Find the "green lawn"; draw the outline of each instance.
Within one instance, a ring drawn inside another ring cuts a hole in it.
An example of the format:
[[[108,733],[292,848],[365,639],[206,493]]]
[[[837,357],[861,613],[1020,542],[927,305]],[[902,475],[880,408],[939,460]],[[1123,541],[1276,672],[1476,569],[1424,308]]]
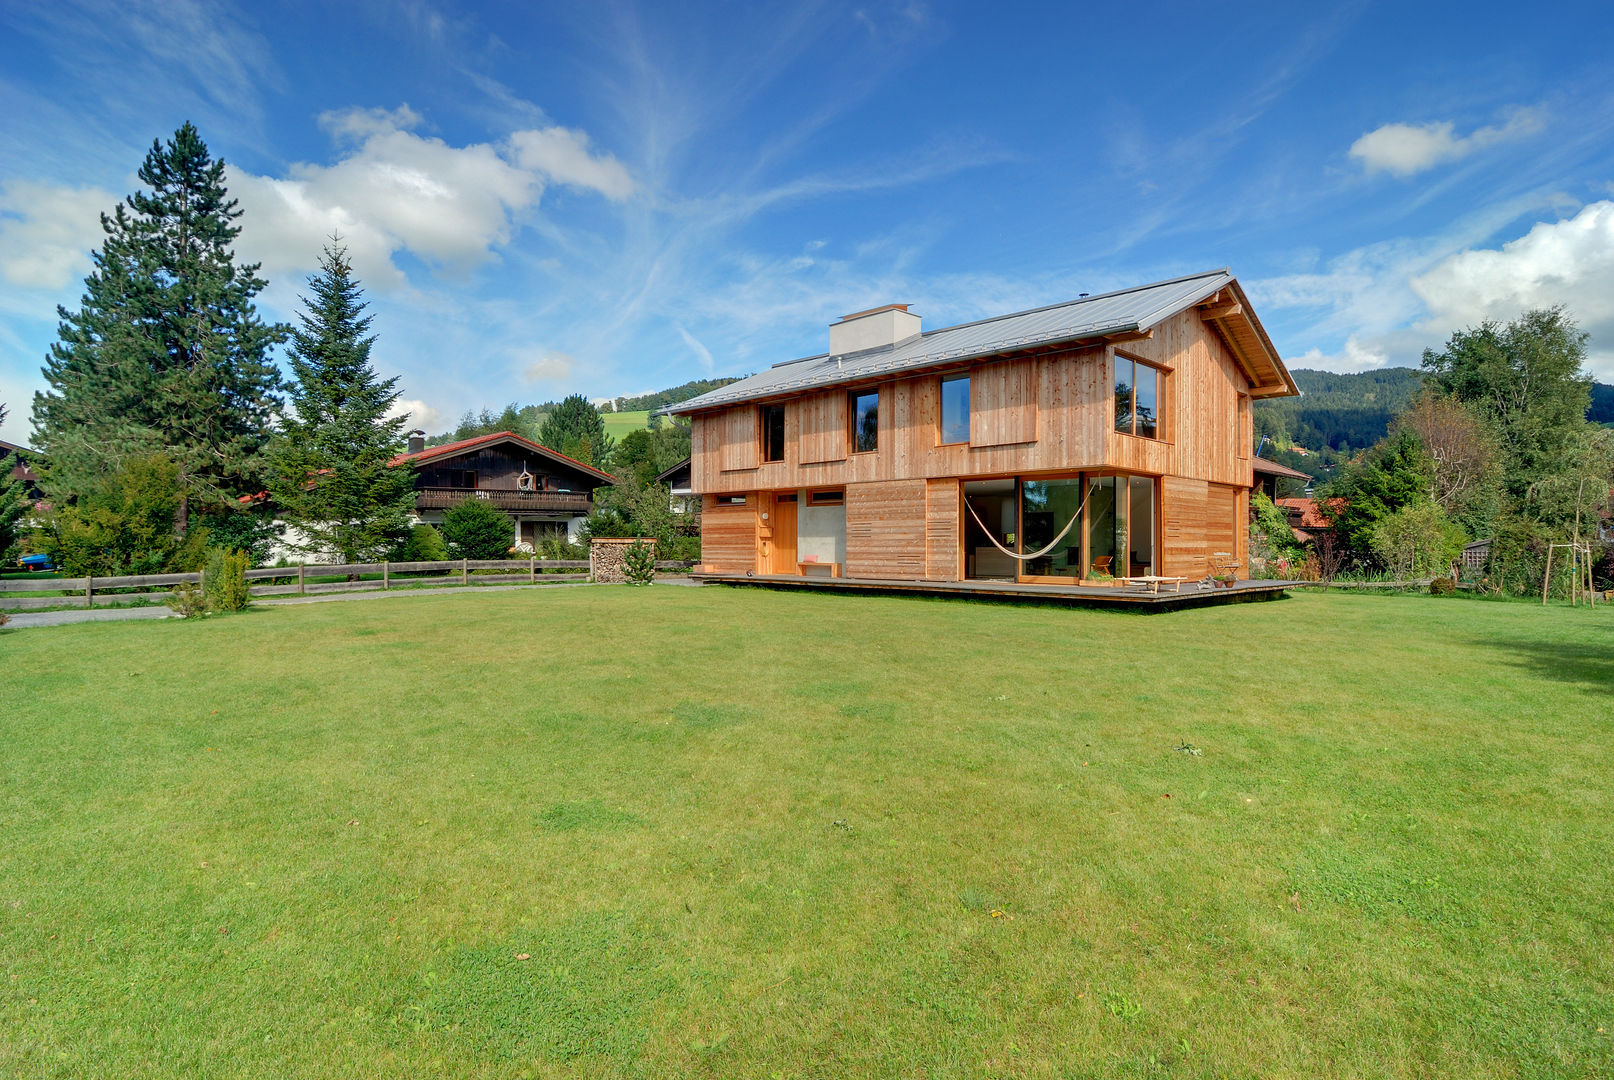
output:
[[[601,416],[604,422],[606,434],[620,440],[624,436],[636,430],[644,429],[648,426],[649,410],[622,412],[602,412]]]
[[[1614,612],[1463,600],[1324,594],[1160,616],[757,590],[602,587],[281,607],[199,622],[105,624],[0,632],[0,1077],[487,1077],[1585,1077],[1614,1075]]]

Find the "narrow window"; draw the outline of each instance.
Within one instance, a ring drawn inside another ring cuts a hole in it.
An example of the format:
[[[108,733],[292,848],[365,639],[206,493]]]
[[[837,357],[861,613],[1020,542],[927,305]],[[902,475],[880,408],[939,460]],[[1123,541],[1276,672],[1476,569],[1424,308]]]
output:
[[[852,422],[852,439],[854,452],[868,452],[877,450],[878,436],[878,392],[850,394],[850,399]]]
[[[970,378],[966,375],[941,379],[941,425],[940,442],[944,444],[953,443],[967,443],[970,439]]]
[[[715,497],[716,505],[735,506],[742,506],[746,504],[746,496],[742,495],[719,495]]]
[[[1133,430],[1133,384],[1135,362],[1128,358],[1115,355],[1114,422],[1115,430],[1131,434]]]
[[[768,405],[761,408],[761,426],[763,441],[763,459],[767,462],[783,462],[785,454],[785,410],[783,405]]]
[[[844,501],[844,494],[841,490],[834,491],[820,491],[810,492],[808,496],[808,506],[814,506],[842,505]]]

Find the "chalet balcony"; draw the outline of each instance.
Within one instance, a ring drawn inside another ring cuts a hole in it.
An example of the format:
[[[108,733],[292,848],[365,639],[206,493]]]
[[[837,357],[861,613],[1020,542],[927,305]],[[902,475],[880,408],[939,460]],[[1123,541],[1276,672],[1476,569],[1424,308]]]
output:
[[[508,512],[543,512],[588,515],[593,507],[591,497],[588,493],[568,492],[529,492],[510,489],[477,489],[434,487],[416,488],[415,505],[417,510],[447,509],[470,497],[484,499],[500,510]]]

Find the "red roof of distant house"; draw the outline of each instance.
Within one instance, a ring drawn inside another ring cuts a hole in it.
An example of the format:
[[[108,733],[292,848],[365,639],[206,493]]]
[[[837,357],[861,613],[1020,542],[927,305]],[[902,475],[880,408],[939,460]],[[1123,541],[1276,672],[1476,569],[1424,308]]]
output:
[[[502,441],[512,441],[534,452],[568,464],[609,484],[614,484],[614,478],[607,473],[509,431],[503,431],[430,448],[411,454],[398,455],[389,463],[395,466],[406,464],[417,465],[445,456],[452,456],[469,449]]]
[[[1309,498],[1294,497],[1277,499],[1277,505],[1283,509],[1299,513],[1298,527],[1308,529],[1328,529],[1332,527],[1331,522],[1323,514],[1316,500]],[[1336,509],[1344,504],[1342,499],[1331,500],[1331,505]]]

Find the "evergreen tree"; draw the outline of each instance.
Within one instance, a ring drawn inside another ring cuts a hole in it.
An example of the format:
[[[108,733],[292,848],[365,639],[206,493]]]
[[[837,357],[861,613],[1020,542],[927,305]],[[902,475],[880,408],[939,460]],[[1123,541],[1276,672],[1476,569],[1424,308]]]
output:
[[[548,414],[539,433],[538,442],[548,448],[598,468],[609,460],[615,441],[605,433],[603,421],[597,409],[581,395],[571,395],[565,399]]]
[[[299,327],[293,332],[289,360],[294,378],[289,390],[291,408],[273,453],[270,490],[283,518],[304,534],[302,548],[316,555],[334,555],[349,563],[380,558],[408,533],[413,500],[413,474],[408,466],[394,468],[388,463],[403,451],[406,416],[387,418],[387,412],[399,397],[396,378],[381,380],[369,362],[375,336],[367,334],[371,323],[360,286],[342,247],[326,246],[318,273],[310,277]]]
[[[226,193],[223,160],[214,160],[194,127],[186,122],[166,144],[155,141],[137,175],[149,189],[137,192],[100,219],[106,236],[76,313],[59,307],[59,337],[43,369],[48,389],[34,398],[33,421],[45,465],[41,480],[49,497],[60,506],[94,490],[96,478],[118,471],[126,461],[156,455],[174,462],[179,474],[174,529],[184,535],[193,512],[234,507],[237,497],[263,490],[263,452],[278,405],[279,376],[269,357],[270,348],[284,339],[287,327],[261,321],[253,299],[265,286],[255,264],[236,266],[232,248],[241,212]]]
[[[446,511],[439,531],[451,557],[458,559],[484,560],[505,558],[514,544],[512,519],[488,500],[468,497]]]

